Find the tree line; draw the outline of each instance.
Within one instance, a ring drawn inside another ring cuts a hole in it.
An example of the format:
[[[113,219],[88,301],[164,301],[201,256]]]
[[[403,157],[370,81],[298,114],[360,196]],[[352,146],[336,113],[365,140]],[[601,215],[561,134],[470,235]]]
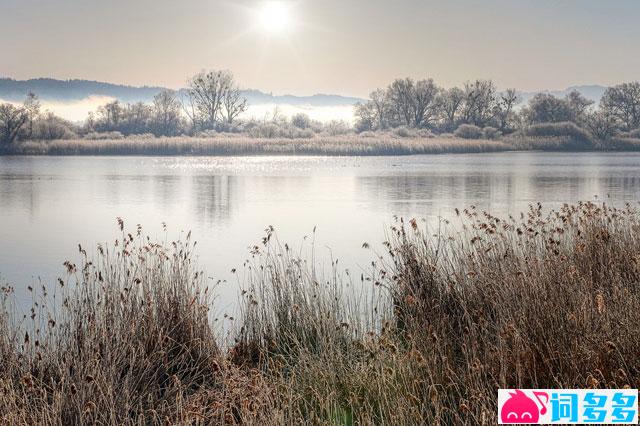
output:
[[[491,80],[477,80],[465,83],[463,87],[443,88],[436,85],[432,79],[415,80],[407,78],[395,80],[385,88],[377,89],[370,94],[370,100],[355,106],[356,126],[357,131],[376,131],[404,127],[429,130],[438,133],[449,133],[460,129],[467,130],[473,127],[480,129],[490,128],[502,134],[512,133],[527,126],[548,123],[573,123],[586,130],[599,139],[604,140],[624,132],[633,132],[640,129],[640,82],[623,83],[606,89],[597,108],[592,101],[586,98],[576,90],[561,98],[545,93],[539,93],[532,97],[526,105],[520,106],[520,99],[515,89],[499,91]]]
[[[438,86],[432,79],[417,80],[406,78],[395,80],[385,88],[373,90],[368,101],[355,105],[355,125],[351,132],[399,130],[406,128],[421,129],[433,133],[454,133],[458,136],[470,138],[495,138],[546,123],[570,123],[602,141],[621,135],[640,137],[640,82],[630,82],[607,88],[597,106],[577,91],[573,91],[561,98],[545,93],[536,94],[523,106],[515,89],[499,91],[492,80],[478,80],[467,82],[463,86],[446,89]],[[30,93],[22,105],[0,104],[0,145],[6,146],[16,141],[65,139],[83,137],[150,134],[157,137],[206,134],[210,131],[225,131],[242,132],[254,137],[275,137],[304,138],[318,134],[337,135],[351,131],[344,123],[336,122],[325,124],[314,122],[303,113],[288,119],[284,118],[276,111],[269,122],[259,123],[238,119],[248,108],[247,102],[230,71],[202,71],[188,80],[187,88],[179,91],[163,90],[148,104],[142,102],[127,104],[116,101],[109,102],[90,114],[83,125],[74,124],[42,109],[36,95]]]
[[[16,105],[8,103],[0,104],[0,143],[9,144],[19,140],[42,139],[46,140],[67,138],[77,134],[84,135],[92,132],[105,133],[117,132],[123,135],[142,134],[151,134],[157,136],[174,136],[182,134],[193,134],[198,131],[209,130],[223,130],[233,125],[235,121],[247,108],[247,103],[230,71],[202,71],[188,80],[187,88],[181,91],[165,90],[155,95],[150,105],[143,102],[124,104],[116,100],[99,107],[96,112],[91,112],[83,126],[78,126],[49,112],[42,113],[40,102],[35,94],[29,93],[23,105]]]
[[[99,108],[96,113],[89,116],[85,127],[97,132],[119,132],[125,135],[149,133],[158,136],[175,136],[181,134],[192,134],[198,131],[209,130],[223,130],[232,126],[239,115],[246,111],[248,104],[230,71],[203,71],[188,80],[187,89],[182,91],[163,90],[155,96],[150,105],[140,102],[132,104],[123,104],[118,101],[111,102]]]

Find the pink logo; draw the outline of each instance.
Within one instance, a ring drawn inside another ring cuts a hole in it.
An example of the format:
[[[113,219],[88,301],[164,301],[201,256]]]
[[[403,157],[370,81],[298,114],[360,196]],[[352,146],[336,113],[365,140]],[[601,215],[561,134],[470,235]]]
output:
[[[546,406],[550,396],[545,392],[532,392],[542,408],[539,408],[535,401],[527,396],[520,389],[509,393],[510,397],[504,404],[501,410],[501,419],[502,423],[526,423],[524,424],[538,423],[540,415],[544,415],[547,411]],[[545,401],[541,402],[541,397],[544,397]]]

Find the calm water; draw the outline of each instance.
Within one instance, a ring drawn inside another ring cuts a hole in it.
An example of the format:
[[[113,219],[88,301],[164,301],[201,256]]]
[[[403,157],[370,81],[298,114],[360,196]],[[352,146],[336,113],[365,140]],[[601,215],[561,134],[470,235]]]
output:
[[[182,231],[192,230],[197,240],[200,263],[213,279],[230,279],[230,268],[239,266],[247,257],[249,245],[259,241],[267,224],[275,226],[281,241],[297,246],[317,226],[316,255],[318,259],[338,258],[343,267],[358,271],[369,263],[372,253],[361,248],[363,242],[380,243],[384,238],[384,231],[396,215],[433,219],[452,215],[453,209],[475,205],[496,214],[517,213],[526,209],[529,203],[542,202],[548,207],[556,207],[563,203],[609,197],[613,203],[640,200],[640,154],[595,154],[504,153],[498,154],[358,158],[290,157],[235,158],[43,157],[0,157],[0,278],[20,290],[37,280],[51,281],[63,273],[62,262],[67,259],[77,260],[77,243],[91,249],[98,242],[112,241],[117,235],[115,217],[122,217],[132,230],[139,222],[151,236],[165,237],[160,224],[166,221],[169,231],[168,238],[174,238]],[[222,305],[235,302],[235,285],[230,282],[221,289]]]

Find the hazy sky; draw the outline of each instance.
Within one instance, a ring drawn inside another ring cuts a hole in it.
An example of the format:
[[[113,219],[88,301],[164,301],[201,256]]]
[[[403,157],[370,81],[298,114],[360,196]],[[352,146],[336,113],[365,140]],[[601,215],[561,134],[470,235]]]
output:
[[[449,0],[445,1],[407,0],[302,0],[286,3],[288,18],[284,23],[278,13],[265,15],[263,1],[170,0],[0,0],[0,75],[21,79],[36,77],[82,78],[138,85],[182,86],[188,76],[204,68],[231,69],[243,87],[281,93],[310,94],[319,92],[361,96],[399,76],[431,77],[444,86],[456,85],[473,78],[493,78],[500,87],[516,87],[523,90],[556,89],[575,84],[611,84],[640,78],[640,0]]]

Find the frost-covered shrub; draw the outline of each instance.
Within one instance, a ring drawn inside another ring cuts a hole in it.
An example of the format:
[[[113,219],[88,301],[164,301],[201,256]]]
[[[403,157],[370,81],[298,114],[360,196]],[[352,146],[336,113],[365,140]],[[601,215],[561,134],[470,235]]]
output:
[[[482,136],[482,129],[477,126],[469,124],[461,124],[456,130],[453,134],[457,137],[465,139],[480,139]]]
[[[311,127],[311,121],[310,117],[306,114],[302,113],[299,113],[294,115],[291,119],[291,124],[296,127],[300,129],[307,129]]]
[[[592,135],[587,131],[579,127],[574,122],[562,122],[560,123],[544,123],[530,126],[524,129],[524,135],[532,137],[562,137],[566,139],[565,148],[591,148],[594,143]]]
[[[500,131],[497,129],[493,127],[489,126],[486,127],[482,129],[484,139],[488,139],[492,140],[497,139],[502,135]]]
[[[427,129],[419,129],[418,131],[417,129],[416,135],[421,138],[435,138],[436,136],[431,130]]]
[[[394,128],[394,132],[397,136],[405,138],[410,137],[415,137],[415,131],[412,129],[410,129],[405,126],[401,126],[395,129]]]
[[[110,132],[90,132],[86,134],[84,138],[90,140],[104,140],[119,139],[123,139],[124,137],[122,133],[117,131],[112,131]]]

